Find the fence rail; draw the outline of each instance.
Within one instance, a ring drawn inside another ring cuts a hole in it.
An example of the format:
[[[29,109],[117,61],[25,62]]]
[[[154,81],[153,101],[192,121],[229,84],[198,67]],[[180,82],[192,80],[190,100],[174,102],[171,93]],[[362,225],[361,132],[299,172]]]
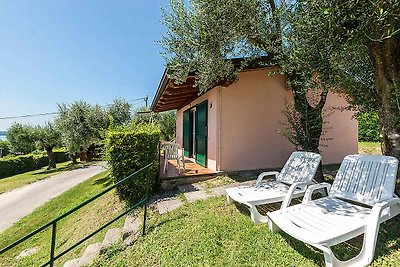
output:
[[[49,260],[41,266],[47,266],[54,267],[54,261],[60,258],[78,246],[104,229],[116,221],[135,209],[139,207],[144,206],[143,222],[142,235],[145,235],[147,212],[147,207],[148,203],[150,182],[149,179],[149,175],[147,172],[146,178],[146,182],[145,193],[142,199],[128,208],[120,214],[113,219],[94,231],[83,238],[60,253],[55,254],[55,250],[57,234],[57,222],[78,210],[110,191],[122,184],[134,178],[138,174],[142,172],[147,171],[151,167],[153,163],[150,163],[137,171],[133,173],[111,186],[66,212],[23,237],[11,244],[5,247],[0,250],[0,255],[6,252],[25,241],[48,228],[51,226],[52,230],[51,244],[49,254]]]

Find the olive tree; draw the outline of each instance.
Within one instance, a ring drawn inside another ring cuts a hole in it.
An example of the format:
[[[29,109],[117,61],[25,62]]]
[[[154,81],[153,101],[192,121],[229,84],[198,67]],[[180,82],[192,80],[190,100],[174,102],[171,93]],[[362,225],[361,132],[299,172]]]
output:
[[[99,106],[92,106],[86,102],[82,101],[78,101],[69,105],[65,104],[59,104],[59,113],[55,121],[57,127],[61,133],[61,137],[64,144],[67,148],[71,156],[72,161],[76,164],[76,159],[79,151],[88,149],[101,138],[100,131],[107,125],[102,125],[104,120],[104,116]]]
[[[46,151],[48,158],[49,162],[48,169],[52,169],[56,168],[56,161],[53,153],[53,149],[56,147],[61,145],[61,134],[59,130],[51,123],[47,123],[43,126],[37,126],[34,128],[35,134],[35,139],[40,148],[42,148]]]
[[[294,5],[286,5],[283,1],[265,0],[229,0],[225,1],[211,0],[170,0],[170,8],[163,8],[163,16],[167,31],[162,37],[160,43],[164,50],[163,55],[171,72],[170,77],[174,78],[178,83],[185,81],[189,73],[196,73],[196,82],[202,92],[218,84],[235,81],[238,77],[238,72],[256,61],[259,66],[280,66],[279,70],[272,74],[283,73],[287,75],[287,86],[291,88],[294,98],[293,108],[295,112],[285,112],[289,116],[296,113],[296,118],[288,117],[291,129],[286,135],[292,143],[295,139],[288,136],[299,136],[295,145],[304,150],[319,152],[320,141],[323,130],[323,110],[330,87],[325,76],[327,72],[318,67],[327,55],[327,51],[319,49],[315,51],[309,49],[317,39],[311,40],[304,34],[300,34],[297,30],[301,25]],[[306,95],[311,90],[316,90],[318,94],[317,103],[310,103]],[[235,66],[232,60],[227,60],[238,57],[244,58],[239,66]],[[331,69],[331,65],[327,64],[322,68]],[[318,178],[323,179],[321,170]]]
[[[177,111],[173,110],[172,111],[168,111],[159,113],[156,119],[161,133],[161,138],[164,140],[169,141],[175,139],[176,135],[176,112]]]
[[[132,105],[128,102],[121,98],[119,98],[114,100],[112,104],[111,104],[106,108],[106,112],[110,121],[107,123],[112,123],[114,127],[115,126],[123,126],[127,124],[132,118]]]
[[[131,118],[131,104],[122,99],[115,99],[112,104],[103,107],[99,105],[92,105],[84,101],[76,101],[69,105],[65,104],[59,104],[59,113],[55,121],[57,127],[61,133],[61,137],[64,144],[68,149],[74,163],[79,152],[85,152],[86,159],[90,160],[93,158],[96,145],[102,142],[105,137],[105,131],[111,127],[122,126],[128,122]]]
[[[8,128],[7,133],[7,139],[9,142],[12,153],[21,154],[25,154],[30,153],[36,149],[35,142],[36,141],[35,130],[33,126],[27,124],[15,123]]]
[[[315,1],[304,0],[297,3],[307,7],[310,18],[304,29],[312,36],[318,36],[328,46],[335,46],[336,48],[331,59],[335,63],[340,62],[345,64],[338,64],[343,75],[336,80],[342,83],[341,89],[349,94],[353,99],[354,103],[365,109],[376,109],[379,115],[384,139],[384,154],[394,156],[400,160],[400,45],[400,0],[381,0],[355,1],[347,0],[333,3],[332,1],[320,0]],[[350,83],[350,87],[344,81],[352,80],[356,83]],[[358,83],[358,87],[353,85]]]

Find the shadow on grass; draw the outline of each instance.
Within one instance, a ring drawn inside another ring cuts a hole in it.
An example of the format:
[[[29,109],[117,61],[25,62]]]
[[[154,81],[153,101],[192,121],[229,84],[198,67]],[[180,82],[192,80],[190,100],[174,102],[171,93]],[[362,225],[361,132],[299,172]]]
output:
[[[106,176],[106,177],[99,179],[93,182],[93,185],[100,185],[100,183],[103,187],[107,187],[112,185],[113,184],[113,180],[112,180],[111,176]]]
[[[83,163],[73,164],[71,163],[66,166],[49,170],[46,170],[48,169],[32,174],[35,175],[46,174],[50,174],[60,172],[69,171],[78,169],[82,169],[87,168],[94,164],[91,162],[89,163]]]
[[[375,255],[375,257],[379,256],[383,256],[393,251],[397,251],[400,250],[400,216],[398,215],[397,217],[393,218],[390,220],[381,225],[379,233],[378,238]]]
[[[290,246],[300,254],[304,257],[314,262],[316,265],[321,266],[325,266],[325,263],[322,251],[320,251],[296,239],[295,239],[283,232],[278,233],[283,237],[288,244]]]
[[[153,232],[153,231],[157,231],[157,228],[163,226],[164,224],[179,220],[188,216],[188,214],[186,213],[182,214],[176,215],[172,218],[168,218],[164,219],[157,223],[153,225],[153,224],[146,227],[146,232],[147,234]]]

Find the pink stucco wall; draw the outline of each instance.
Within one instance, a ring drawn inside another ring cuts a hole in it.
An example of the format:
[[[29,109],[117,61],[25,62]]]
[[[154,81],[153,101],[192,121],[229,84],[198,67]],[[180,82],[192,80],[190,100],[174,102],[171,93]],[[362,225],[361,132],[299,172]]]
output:
[[[241,72],[237,82],[227,87],[216,87],[211,90],[177,112],[177,134],[176,139],[178,143],[182,144],[183,126],[183,112],[189,108],[207,99],[208,103],[208,158],[207,165],[209,169],[229,171],[257,169],[281,167],[294,149],[286,138],[277,133],[278,129],[282,128],[281,122],[285,122],[285,117],[282,112],[284,110],[285,100],[292,102],[291,92],[285,88],[285,77],[281,75],[268,76],[269,68],[251,71]],[[327,101],[327,113],[334,113],[327,117],[327,134],[323,137],[328,139],[332,137],[333,139],[327,142],[321,142],[328,147],[321,147],[324,164],[339,163],[345,155],[357,153],[357,120],[351,119],[352,113],[347,111],[332,110],[328,107],[338,107],[347,105],[345,100],[337,95],[329,94]]]
[[[221,164],[221,170],[239,170],[269,168],[282,166],[287,159],[294,147],[284,137],[276,132],[281,126],[280,121],[284,121],[284,116],[282,113],[285,103],[285,99],[291,96],[289,91],[285,88],[285,77],[282,75],[267,76],[269,70],[259,70],[255,71],[249,71],[240,73],[238,82],[222,89],[221,94]]]
[[[346,155],[358,153],[358,121],[353,117],[354,113],[350,111],[341,111],[340,109],[347,106],[347,102],[344,98],[337,94],[329,93],[324,110],[326,115],[324,128],[326,129],[326,133],[321,138],[320,147],[323,163],[324,164],[340,163]]]

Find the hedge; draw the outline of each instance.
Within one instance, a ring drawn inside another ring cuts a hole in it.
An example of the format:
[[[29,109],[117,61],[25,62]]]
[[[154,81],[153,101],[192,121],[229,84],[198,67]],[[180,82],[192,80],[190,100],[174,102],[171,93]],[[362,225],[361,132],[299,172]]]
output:
[[[2,151],[0,152],[1,154],[0,156],[4,157],[8,155],[10,152],[9,146],[9,142],[7,141],[0,140],[0,148]]]
[[[121,129],[117,131],[111,131],[106,134],[106,157],[114,182],[117,182],[150,163],[154,163],[149,169],[140,173],[136,176],[117,188],[117,192],[120,198],[127,202],[137,201],[144,195],[147,175],[149,175],[150,183],[150,188],[154,187],[158,172],[157,168],[158,154],[158,145],[160,138],[160,131],[154,125],[141,125],[133,128]]]
[[[46,153],[35,154],[31,154],[16,156],[9,156],[0,159],[0,179],[3,178],[23,173],[39,169],[48,165],[48,158]],[[63,150],[55,150],[54,155],[57,163],[64,162],[69,160],[68,154]]]
[[[358,129],[359,133],[359,141],[376,142],[380,141],[380,131],[381,127],[378,114],[374,112],[371,112],[367,113],[363,113],[358,115],[358,119],[359,127]]]

